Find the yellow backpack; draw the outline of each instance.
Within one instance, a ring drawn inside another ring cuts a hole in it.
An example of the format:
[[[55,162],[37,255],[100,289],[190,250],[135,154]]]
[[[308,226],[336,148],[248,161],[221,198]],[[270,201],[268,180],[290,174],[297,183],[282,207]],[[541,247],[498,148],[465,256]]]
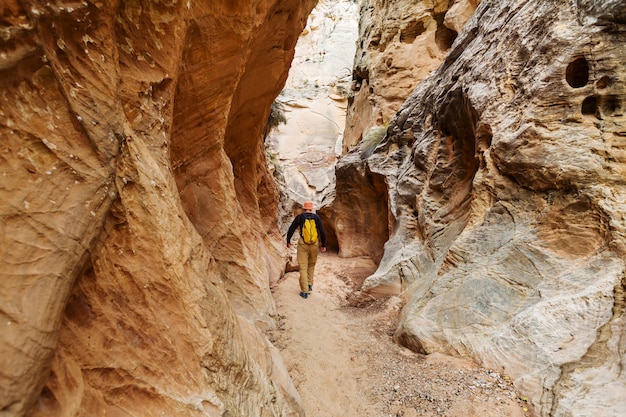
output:
[[[317,242],[318,237],[318,233],[314,217],[305,217],[304,221],[301,228],[301,235],[303,239],[306,244],[313,244]]]

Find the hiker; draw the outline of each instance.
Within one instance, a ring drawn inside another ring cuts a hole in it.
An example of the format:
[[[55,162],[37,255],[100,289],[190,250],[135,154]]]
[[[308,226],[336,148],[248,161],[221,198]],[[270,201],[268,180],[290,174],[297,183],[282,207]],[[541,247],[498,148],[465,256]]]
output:
[[[326,237],[320,217],[313,212],[313,201],[305,201],[302,206],[303,212],[295,217],[288,230],[287,237],[287,248],[289,248],[291,239],[296,229],[300,228],[300,237],[298,241],[297,252],[297,259],[300,269],[300,296],[306,299],[312,290],[315,265],[317,260],[318,252],[318,247],[321,252],[326,252]]]

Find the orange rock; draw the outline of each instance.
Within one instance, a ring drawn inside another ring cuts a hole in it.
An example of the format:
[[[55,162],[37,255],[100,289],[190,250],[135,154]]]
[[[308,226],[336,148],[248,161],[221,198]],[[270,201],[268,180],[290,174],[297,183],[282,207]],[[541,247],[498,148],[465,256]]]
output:
[[[270,281],[280,275],[283,242],[276,230],[277,192],[266,166],[261,135],[271,104],[284,84],[296,41],[315,2],[263,0],[255,3],[222,0],[166,3],[144,2],[18,4],[12,1],[2,17],[7,37],[2,44],[0,114],[2,186],[0,250],[3,265],[0,269],[1,343],[0,409],[11,416],[144,414],[269,416],[303,414],[287,373],[273,368],[272,359],[258,353],[258,342],[264,338],[247,334],[274,325]]]

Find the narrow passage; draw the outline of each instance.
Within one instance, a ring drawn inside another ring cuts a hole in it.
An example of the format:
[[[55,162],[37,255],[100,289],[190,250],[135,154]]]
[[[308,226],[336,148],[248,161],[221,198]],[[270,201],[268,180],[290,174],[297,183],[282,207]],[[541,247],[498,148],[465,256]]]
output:
[[[369,331],[363,328],[363,320],[353,316],[347,311],[345,298],[352,288],[340,277],[350,278],[344,273],[360,274],[364,276],[373,271],[374,265],[367,258],[340,259],[336,254],[326,253],[319,256],[316,268],[313,291],[308,299],[299,298],[298,272],[287,273],[274,292],[281,324],[281,332],[276,343],[282,354],[290,374],[302,398],[307,417],[356,417],[380,415],[372,412],[376,407],[367,396],[370,382],[375,378],[374,370],[370,368],[361,351],[365,340],[369,338]]]
[[[280,351],[301,398],[307,417],[407,417],[420,416],[477,417],[494,416],[521,417],[530,415],[523,412],[524,402],[518,397],[509,381],[495,372],[481,368],[470,361],[437,354],[427,356],[416,354],[393,343],[392,336],[401,304],[398,297],[375,302],[364,308],[349,307],[348,296],[376,267],[368,258],[339,258],[336,254],[326,253],[319,256],[316,268],[314,289],[308,300],[299,297],[298,272],[287,273],[273,290],[279,317],[279,329],[268,335]]]

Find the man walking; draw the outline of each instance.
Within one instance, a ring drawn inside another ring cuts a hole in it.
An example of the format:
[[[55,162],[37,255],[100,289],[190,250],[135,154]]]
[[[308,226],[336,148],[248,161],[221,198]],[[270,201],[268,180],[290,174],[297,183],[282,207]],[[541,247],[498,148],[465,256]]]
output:
[[[297,252],[297,259],[300,270],[300,296],[306,299],[312,290],[315,265],[317,260],[318,250],[322,252],[326,252],[326,237],[320,217],[313,212],[313,201],[307,201],[302,206],[303,212],[295,217],[288,230],[287,237],[287,246],[289,249],[291,239],[296,229],[300,229],[300,237],[298,241]]]

